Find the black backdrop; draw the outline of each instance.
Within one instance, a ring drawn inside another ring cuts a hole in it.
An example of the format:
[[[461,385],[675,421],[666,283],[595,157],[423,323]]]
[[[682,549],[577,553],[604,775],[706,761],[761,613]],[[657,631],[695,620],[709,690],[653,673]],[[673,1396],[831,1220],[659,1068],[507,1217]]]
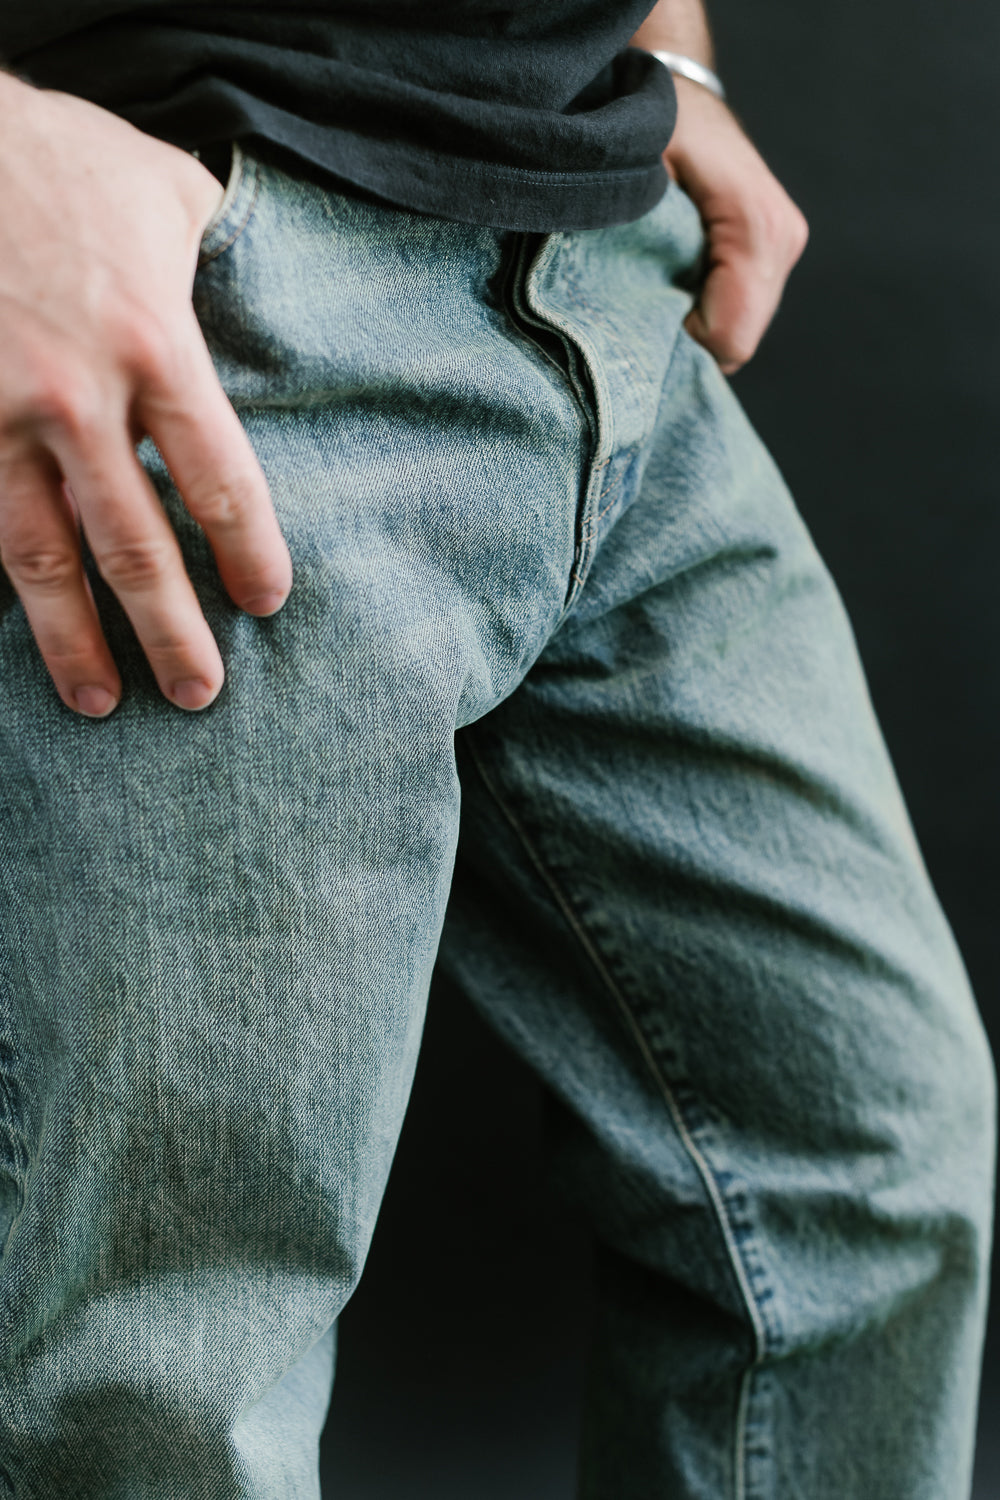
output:
[[[1000,88],[1000,6],[987,0],[942,8],[938,0],[713,0],[720,66],[748,130],[811,220],[812,240],[773,329],[736,388],[784,471],[851,612],[875,701],[935,884],[959,938],[996,1050],[1000,1052],[997,841],[1000,750],[1000,588],[994,580],[1000,544],[998,492],[1000,364]],[[534,1158],[537,1087],[454,994],[435,987],[415,1090],[365,1278],[341,1321],[337,1384],[322,1446],[324,1496],[351,1500],[570,1500],[588,1304],[588,1246],[547,1197]],[[1000,1494],[1000,1441],[989,1430],[1000,1410],[1000,1327],[996,1318],[987,1348],[975,1496],[981,1500]]]

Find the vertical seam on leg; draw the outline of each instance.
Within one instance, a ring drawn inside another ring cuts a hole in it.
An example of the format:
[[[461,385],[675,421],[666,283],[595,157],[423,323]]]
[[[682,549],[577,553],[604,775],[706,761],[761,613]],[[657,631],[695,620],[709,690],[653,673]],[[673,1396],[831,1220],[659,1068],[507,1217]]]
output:
[[[24,1209],[26,1193],[26,1181],[30,1158],[29,1147],[20,1124],[20,1111],[15,1107],[20,1101],[19,1090],[9,1077],[0,1071],[0,1126],[12,1149],[13,1160],[12,1164],[16,1187],[16,1201],[15,1210],[5,1238],[0,1243],[0,1256],[4,1251],[6,1243]]]
[[[628,1001],[566,897],[536,850],[522,825],[503,800],[487,772],[470,735],[464,740],[483,784],[517,838],[601,980],[618,1007],[663,1098],[684,1147],[698,1171],[713,1208],[754,1335],[754,1357],[741,1378],[734,1429],[734,1500],[748,1500],[746,1485],[746,1437],[748,1409],[754,1371],[762,1364],[768,1346],[765,1327],[727,1216],[725,1202],[710,1165],[688,1127],[674,1093],[658,1065]]]

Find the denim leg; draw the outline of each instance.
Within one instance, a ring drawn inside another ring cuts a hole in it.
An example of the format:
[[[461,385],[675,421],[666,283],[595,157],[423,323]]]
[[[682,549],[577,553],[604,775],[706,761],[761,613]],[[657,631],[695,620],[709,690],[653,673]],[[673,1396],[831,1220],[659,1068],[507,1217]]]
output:
[[[654,427],[613,523],[601,533],[578,601],[514,695],[458,737],[463,810],[459,855],[439,961],[547,1084],[547,1145],[555,1181],[593,1230],[597,1253],[597,1304],[582,1457],[581,1494],[588,1500],[937,1500],[968,1495],[989,1261],[995,1106],[993,1065],[962,964],[923,867],[869,701],[848,622],[834,588],[774,467],[712,361],[683,335],[669,358]]]
[[[183,714],[160,697],[126,619],[92,566],[90,578],[126,688],[121,707],[106,721],[81,720],[56,700],[13,592],[0,578],[0,676],[6,701],[0,733],[0,1328],[0,1473],[22,1500],[317,1500],[317,1441],[331,1388],[334,1322],[360,1275],[410,1087],[458,831],[454,730],[508,692],[551,633],[568,594],[585,428],[559,376],[514,339],[490,289],[504,258],[501,235],[352,201],[243,158],[223,218],[207,236],[194,299],[216,363],[265,468],[296,572],[287,606],[269,621],[241,614],[222,591],[204,536],[186,515],[154,449],[143,448],[228,670],[221,696],[201,714]]]

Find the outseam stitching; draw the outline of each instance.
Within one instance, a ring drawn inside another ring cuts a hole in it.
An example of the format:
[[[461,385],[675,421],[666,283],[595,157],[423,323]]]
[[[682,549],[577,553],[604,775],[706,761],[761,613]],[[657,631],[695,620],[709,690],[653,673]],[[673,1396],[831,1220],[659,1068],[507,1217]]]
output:
[[[16,1188],[16,1205],[7,1234],[0,1244],[0,1257],[4,1252],[7,1242],[24,1210],[26,1199],[26,1181],[31,1158],[29,1148],[14,1105],[20,1102],[20,1091],[13,1087],[11,1079],[4,1073],[0,1072],[0,1099],[2,1103],[2,1119],[0,1123],[12,1149]]]
[[[465,744],[486,789],[517,839],[619,1010],[663,1098],[682,1143],[699,1174],[712,1204],[731,1266],[741,1293],[754,1335],[754,1356],[741,1378],[734,1431],[734,1500],[748,1500],[746,1488],[746,1434],[748,1409],[754,1372],[763,1362],[766,1349],[765,1328],[727,1216],[725,1202],[710,1165],[690,1131],[672,1089],[663,1074],[628,1001],[570,903],[532,843],[521,823],[503,800],[485,768],[471,736],[466,735]]]

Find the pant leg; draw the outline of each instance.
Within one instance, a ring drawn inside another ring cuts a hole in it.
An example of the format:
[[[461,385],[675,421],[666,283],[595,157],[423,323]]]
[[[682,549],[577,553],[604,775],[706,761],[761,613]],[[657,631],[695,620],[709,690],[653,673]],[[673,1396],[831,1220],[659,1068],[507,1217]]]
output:
[[[448,224],[326,192],[249,158],[238,162],[224,219],[208,234],[194,295],[222,379],[261,458],[293,558],[296,582],[285,609],[267,621],[238,612],[222,591],[203,536],[185,515],[154,450],[144,448],[227,667],[227,685],[210,709],[185,715],[160,697],[125,618],[92,568],[91,580],[126,687],[122,706],[104,722],[79,719],[56,700],[11,589],[0,579],[0,850],[0,1471],[17,1500],[299,1500],[318,1496],[317,1442],[331,1388],[334,1323],[360,1274],[407,1099],[458,834],[454,729],[503,697],[550,634],[565,600],[576,537],[585,424],[561,376],[512,332],[494,291],[508,240],[494,231]]]
[[[571,237],[542,251],[526,307],[577,338],[589,361],[601,426],[640,410],[639,391],[658,390],[647,438],[614,451],[603,503],[591,502],[592,559],[573,608],[513,696],[458,738],[464,809],[459,854],[440,962],[549,1087],[547,1148],[556,1182],[595,1232],[598,1293],[580,1480],[585,1500],[871,1500],[956,1500],[969,1492],[989,1254],[995,1113],[993,1067],[962,964],[923,867],[874,717],[843,608],[779,477],[711,359],[676,329],[686,305],[668,275],[690,261],[688,210],[676,196],[645,224],[611,237]]]

